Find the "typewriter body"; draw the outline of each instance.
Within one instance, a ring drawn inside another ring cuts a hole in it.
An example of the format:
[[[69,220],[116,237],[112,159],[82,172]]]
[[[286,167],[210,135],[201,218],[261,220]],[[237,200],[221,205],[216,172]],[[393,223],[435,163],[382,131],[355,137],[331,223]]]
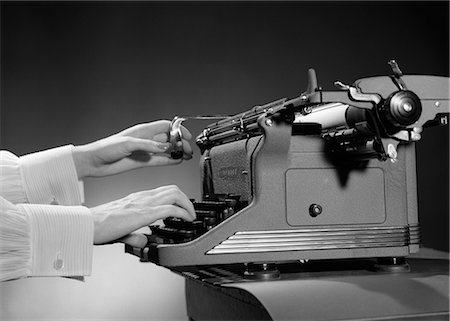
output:
[[[449,79],[445,77],[418,75],[403,75],[396,63],[391,61],[392,75],[364,78],[349,86],[336,81],[338,89],[334,91],[323,91],[317,84],[315,70],[308,70],[308,89],[297,98],[278,100],[223,119],[207,126],[196,140],[202,154],[200,165],[202,190],[202,199],[194,202],[198,219],[191,223],[172,218],[164,220],[165,226],[152,226],[148,244],[144,249],[126,246],[126,252],[139,256],[142,261],[149,261],[173,269],[197,266],[213,266],[225,264],[263,264],[317,260],[367,258],[403,258],[419,250],[420,234],[418,218],[415,153],[414,142],[420,140],[423,127],[447,124],[449,108]]]

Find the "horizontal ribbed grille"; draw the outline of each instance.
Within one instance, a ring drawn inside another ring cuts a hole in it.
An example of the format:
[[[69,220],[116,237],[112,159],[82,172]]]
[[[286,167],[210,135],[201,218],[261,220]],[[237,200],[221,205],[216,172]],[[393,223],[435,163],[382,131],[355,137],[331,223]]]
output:
[[[224,254],[289,251],[321,250],[334,249],[368,248],[379,247],[399,247],[420,243],[420,234],[418,225],[408,227],[373,227],[351,228],[309,229],[278,230],[258,231],[247,231],[237,232],[224,241],[207,252],[207,254]]]

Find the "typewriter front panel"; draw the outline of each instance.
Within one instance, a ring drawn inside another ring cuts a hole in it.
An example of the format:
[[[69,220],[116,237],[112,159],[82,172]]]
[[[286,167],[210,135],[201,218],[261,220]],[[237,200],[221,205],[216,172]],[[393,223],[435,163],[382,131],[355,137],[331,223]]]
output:
[[[286,171],[286,215],[288,224],[295,227],[308,226],[333,225],[380,224],[386,220],[384,172],[381,168],[367,168],[362,171],[355,170],[344,183],[339,179],[338,172],[335,168],[292,168]]]
[[[289,163],[286,173],[286,218],[288,224],[292,226],[348,225],[348,226],[364,224],[377,226],[384,225],[388,226],[413,224],[417,223],[417,196],[415,176],[415,148],[413,144],[401,144],[398,149],[398,160],[394,162],[381,162],[376,159],[351,163],[336,163],[330,160],[320,140],[316,137],[297,136],[291,139]],[[313,205],[317,205],[319,209],[316,213]]]

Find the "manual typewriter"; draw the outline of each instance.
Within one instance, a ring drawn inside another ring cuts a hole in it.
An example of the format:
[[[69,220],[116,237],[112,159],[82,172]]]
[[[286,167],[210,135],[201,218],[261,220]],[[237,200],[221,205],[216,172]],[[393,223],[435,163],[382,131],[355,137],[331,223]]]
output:
[[[164,226],[152,226],[146,248],[126,247],[126,252],[139,256],[142,261],[149,261],[176,270],[189,270],[196,266],[216,266],[226,264],[242,264],[260,266],[266,271],[268,264],[322,260],[370,258],[389,258],[389,264],[404,263],[404,257],[419,250],[420,234],[418,220],[415,153],[414,142],[420,140],[423,127],[447,124],[449,109],[449,79],[445,77],[421,75],[403,75],[395,61],[390,61],[392,75],[359,79],[349,86],[336,81],[337,91],[324,91],[318,86],[315,71],[308,70],[308,89],[298,97],[291,99],[281,99],[220,120],[206,127],[195,140],[202,154],[201,161],[202,200],[192,200],[198,217],[193,223],[170,217],[164,220]],[[170,133],[172,158],[181,157],[176,142],[181,139],[180,125],[186,118],[174,118]]]

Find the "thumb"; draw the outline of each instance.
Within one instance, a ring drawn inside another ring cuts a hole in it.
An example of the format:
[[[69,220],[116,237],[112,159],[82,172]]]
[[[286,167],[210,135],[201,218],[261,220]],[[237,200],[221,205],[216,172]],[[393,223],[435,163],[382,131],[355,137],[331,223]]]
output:
[[[135,247],[144,248],[148,241],[147,237],[143,234],[135,233],[131,233],[117,240],[119,242]]]

